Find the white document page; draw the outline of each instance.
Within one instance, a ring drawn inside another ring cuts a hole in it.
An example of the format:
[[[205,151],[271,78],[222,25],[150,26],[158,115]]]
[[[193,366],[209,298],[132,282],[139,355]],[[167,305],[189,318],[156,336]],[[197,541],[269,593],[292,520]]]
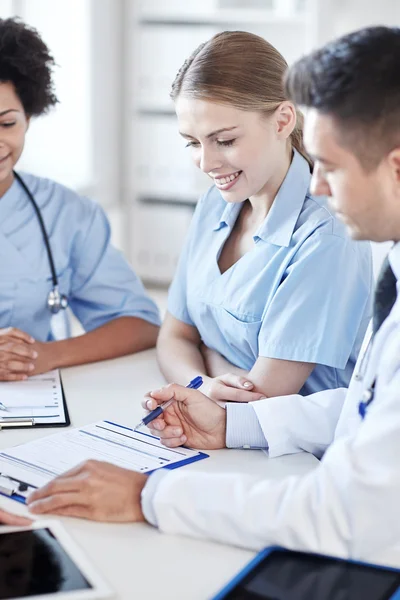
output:
[[[34,424],[41,424],[62,423],[66,421],[65,414],[60,375],[59,370],[54,370],[47,373],[31,377],[25,381],[13,382],[0,382],[0,401],[5,408],[0,410],[0,423],[10,421],[17,419],[33,419]]]
[[[80,428],[49,436],[5,450],[0,452],[0,473],[14,478],[35,487],[40,487],[52,479],[82,462],[89,459],[103,460],[137,472],[148,473],[159,468],[172,466],[184,461],[192,462],[208,456],[198,451],[182,447],[171,449],[162,446],[159,439],[149,434],[106,421],[102,421]]]

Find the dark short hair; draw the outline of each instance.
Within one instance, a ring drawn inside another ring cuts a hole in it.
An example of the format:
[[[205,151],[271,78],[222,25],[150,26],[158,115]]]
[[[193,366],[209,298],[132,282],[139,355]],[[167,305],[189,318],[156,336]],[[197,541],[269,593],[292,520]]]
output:
[[[7,19],[0,19],[0,81],[4,83],[9,82],[13,84],[15,91],[21,102],[27,116],[38,116],[44,113],[58,101],[53,89],[52,72],[54,60],[47,47],[36,30],[25,24],[15,17]]]
[[[400,145],[400,28],[392,28],[380,26],[362,29],[344,36],[330,43],[297,61],[286,74],[285,85],[288,96],[298,105],[316,109],[323,114],[333,117],[337,126],[339,142],[353,151],[365,169],[370,170],[376,167],[388,152]]]

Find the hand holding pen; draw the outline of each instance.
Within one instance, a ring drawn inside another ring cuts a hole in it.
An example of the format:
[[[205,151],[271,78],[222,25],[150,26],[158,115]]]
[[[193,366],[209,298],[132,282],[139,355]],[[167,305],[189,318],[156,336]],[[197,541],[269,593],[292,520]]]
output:
[[[135,430],[137,430],[144,425],[145,427],[151,422],[158,417],[163,414],[164,410],[174,402],[175,398],[171,398],[171,399],[159,406],[153,410],[147,415],[136,425]],[[197,389],[203,384],[203,380],[201,376],[198,376],[192,380],[186,387],[192,389]]]
[[[184,445],[198,449],[217,449],[226,447],[226,410],[210,399],[199,390],[192,389],[176,384],[171,384],[152,392],[150,397],[146,400],[145,405],[148,409],[152,409],[156,406],[164,406],[173,397],[172,405],[169,404],[169,409],[162,411],[161,415],[149,424],[150,433],[160,438],[163,445],[172,448]]]

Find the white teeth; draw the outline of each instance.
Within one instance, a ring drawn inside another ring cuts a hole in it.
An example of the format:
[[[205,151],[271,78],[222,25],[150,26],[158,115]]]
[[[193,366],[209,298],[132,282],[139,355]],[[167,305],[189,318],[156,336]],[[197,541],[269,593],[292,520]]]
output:
[[[224,185],[231,182],[239,176],[240,172],[237,172],[227,177],[221,178],[215,178],[215,183],[218,185]]]

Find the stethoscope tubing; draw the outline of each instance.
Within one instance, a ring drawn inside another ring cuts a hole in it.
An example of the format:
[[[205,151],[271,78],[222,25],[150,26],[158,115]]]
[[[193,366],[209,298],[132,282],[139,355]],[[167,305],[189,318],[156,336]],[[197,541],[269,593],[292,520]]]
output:
[[[54,262],[53,255],[51,249],[49,237],[45,226],[41,212],[32,193],[19,174],[13,170],[13,174],[16,179],[23,188],[35,211],[40,227],[45,245],[51,272],[52,284],[52,289],[49,295],[48,302],[48,306],[52,313],[56,313],[61,309],[67,308],[68,304],[68,300],[66,296],[60,295],[58,288],[58,284],[59,284]],[[52,297],[54,301],[50,301]]]

